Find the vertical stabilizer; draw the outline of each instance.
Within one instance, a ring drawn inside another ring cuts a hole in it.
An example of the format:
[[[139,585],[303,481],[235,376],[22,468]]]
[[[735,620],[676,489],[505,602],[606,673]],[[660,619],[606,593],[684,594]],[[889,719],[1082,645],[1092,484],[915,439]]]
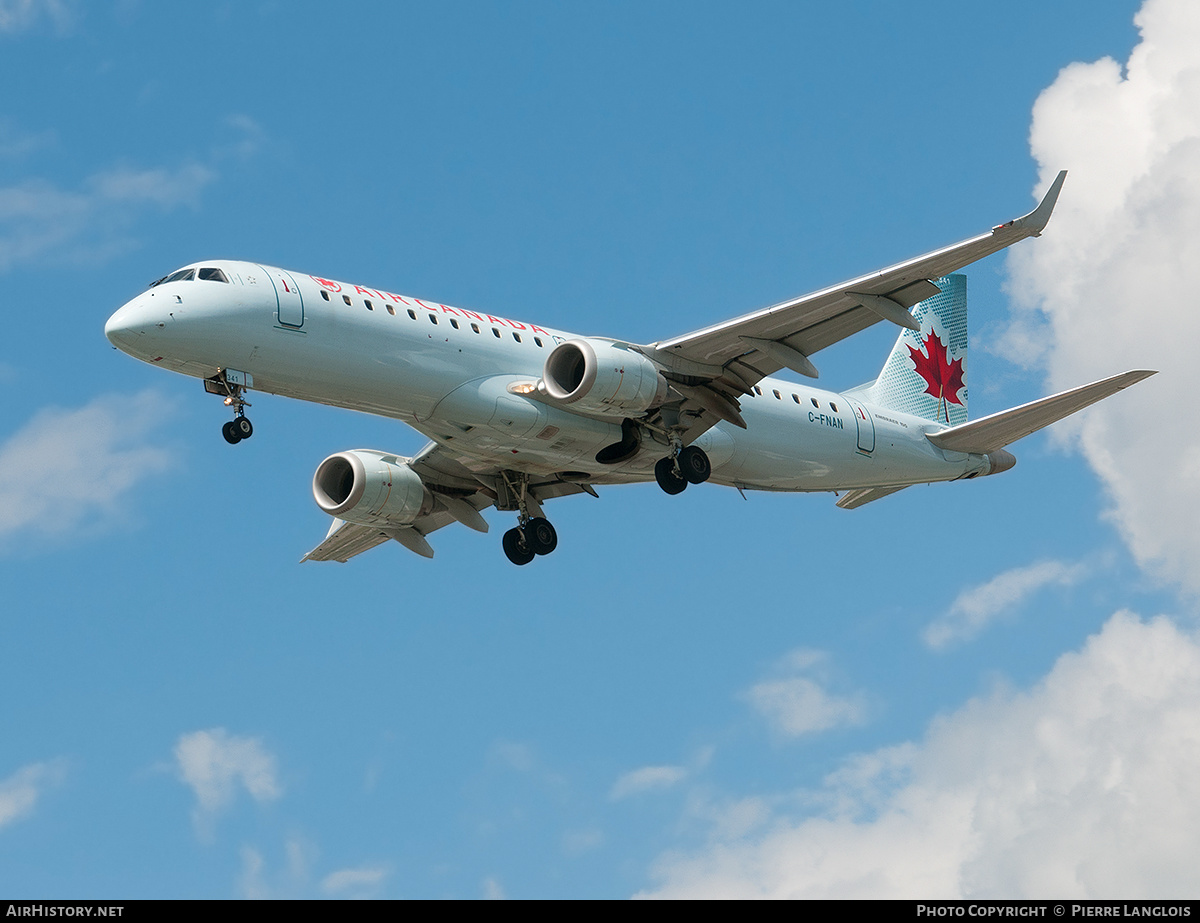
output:
[[[965,275],[955,274],[932,280],[941,292],[913,306],[911,313],[920,325],[920,331],[903,330],[874,384],[867,389],[864,398],[877,405],[954,426],[967,422],[967,307]]]

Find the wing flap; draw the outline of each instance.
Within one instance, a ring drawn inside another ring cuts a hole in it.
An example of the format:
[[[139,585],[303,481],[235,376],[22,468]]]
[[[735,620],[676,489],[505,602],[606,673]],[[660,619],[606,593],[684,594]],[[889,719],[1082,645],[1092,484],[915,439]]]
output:
[[[1152,370],[1132,370],[1115,376],[1072,389],[939,432],[926,434],[926,439],[943,450],[977,454],[985,454],[993,452],[1102,400],[1155,374]]]

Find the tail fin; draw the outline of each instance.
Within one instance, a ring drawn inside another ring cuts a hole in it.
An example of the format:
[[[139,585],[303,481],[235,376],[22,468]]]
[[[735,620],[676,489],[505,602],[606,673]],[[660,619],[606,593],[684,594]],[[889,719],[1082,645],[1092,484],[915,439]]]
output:
[[[866,390],[864,397],[873,403],[905,413],[955,426],[967,422],[967,316],[966,275],[956,274],[932,280],[940,290],[938,294],[915,305],[910,311],[920,325],[920,332],[905,329],[898,338],[876,381]]]

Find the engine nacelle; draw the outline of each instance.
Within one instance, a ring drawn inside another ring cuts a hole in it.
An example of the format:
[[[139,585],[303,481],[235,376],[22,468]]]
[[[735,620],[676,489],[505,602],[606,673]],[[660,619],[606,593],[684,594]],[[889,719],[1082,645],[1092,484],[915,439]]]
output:
[[[548,356],[544,368],[542,385],[549,396],[564,403],[577,405],[572,410],[603,415],[625,416],[642,413],[661,404],[666,399],[668,384],[652,361],[634,349],[611,341],[595,339],[576,339],[560,343]]]
[[[331,455],[318,466],[313,479],[313,494],[317,504],[325,512],[338,518],[363,525],[400,526],[409,524],[432,510],[434,505],[432,496],[417,473],[395,455],[369,450],[352,450]]]

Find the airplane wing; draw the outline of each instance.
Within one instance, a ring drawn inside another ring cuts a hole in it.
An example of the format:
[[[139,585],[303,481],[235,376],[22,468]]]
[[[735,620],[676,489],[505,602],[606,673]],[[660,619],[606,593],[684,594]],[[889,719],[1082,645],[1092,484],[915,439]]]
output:
[[[856,509],[866,504],[890,495],[902,490],[905,486],[859,488],[847,492],[836,502],[836,506],[843,509]]]
[[[301,563],[308,561],[325,561],[332,560],[345,563],[352,557],[371,549],[388,540],[389,536],[380,530],[375,528],[348,522],[335,518],[324,541],[301,558]]]
[[[1141,381],[1158,372],[1149,370],[1133,370],[997,413],[935,433],[927,433],[926,438],[937,447],[950,451],[979,454],[991,453]]]
[[[907,309],[938,292],[932,281],[1026,238],[1039,235],[1049,221],[1067,172],[1060,172],[1039,204],[1031,213],[993,228],[988,232],[892,266],[707,328],[643,347],[646,353],[676,372],[672,380],[683,379],[679,390],[690,403],[711,414],[702,430],[688,433],[692,439],[713,423],[713,416],[741,425],[736,397],[747,394],[759,380],[785,367],[812,378],[818,373],[809,356],[884,319],[915,329],[915,322]]]
[[[490,528],[479,512],[495,505],[503,509],[516,509],[515,501],[506,490],[504,474],[498,467],[468,468],[467,461],[477,466],[478,462],[459,455],[433,441],[411,459],[403,460],[418,474],[434,496],[434,510],[405,527],[384,527],[354,523],[335,518],[324,541],[302,557],[300,561],[337,561],[342,563],[391,539],[423,557],[432,558],[435,552],[424,536],[453,523],[457,522],[485,534]],[[540,503],[553,498],[585,492],[594,493],[591,487],[553,477],[532,478],[527,489],[529,506],[534,515],[542,515]]]

